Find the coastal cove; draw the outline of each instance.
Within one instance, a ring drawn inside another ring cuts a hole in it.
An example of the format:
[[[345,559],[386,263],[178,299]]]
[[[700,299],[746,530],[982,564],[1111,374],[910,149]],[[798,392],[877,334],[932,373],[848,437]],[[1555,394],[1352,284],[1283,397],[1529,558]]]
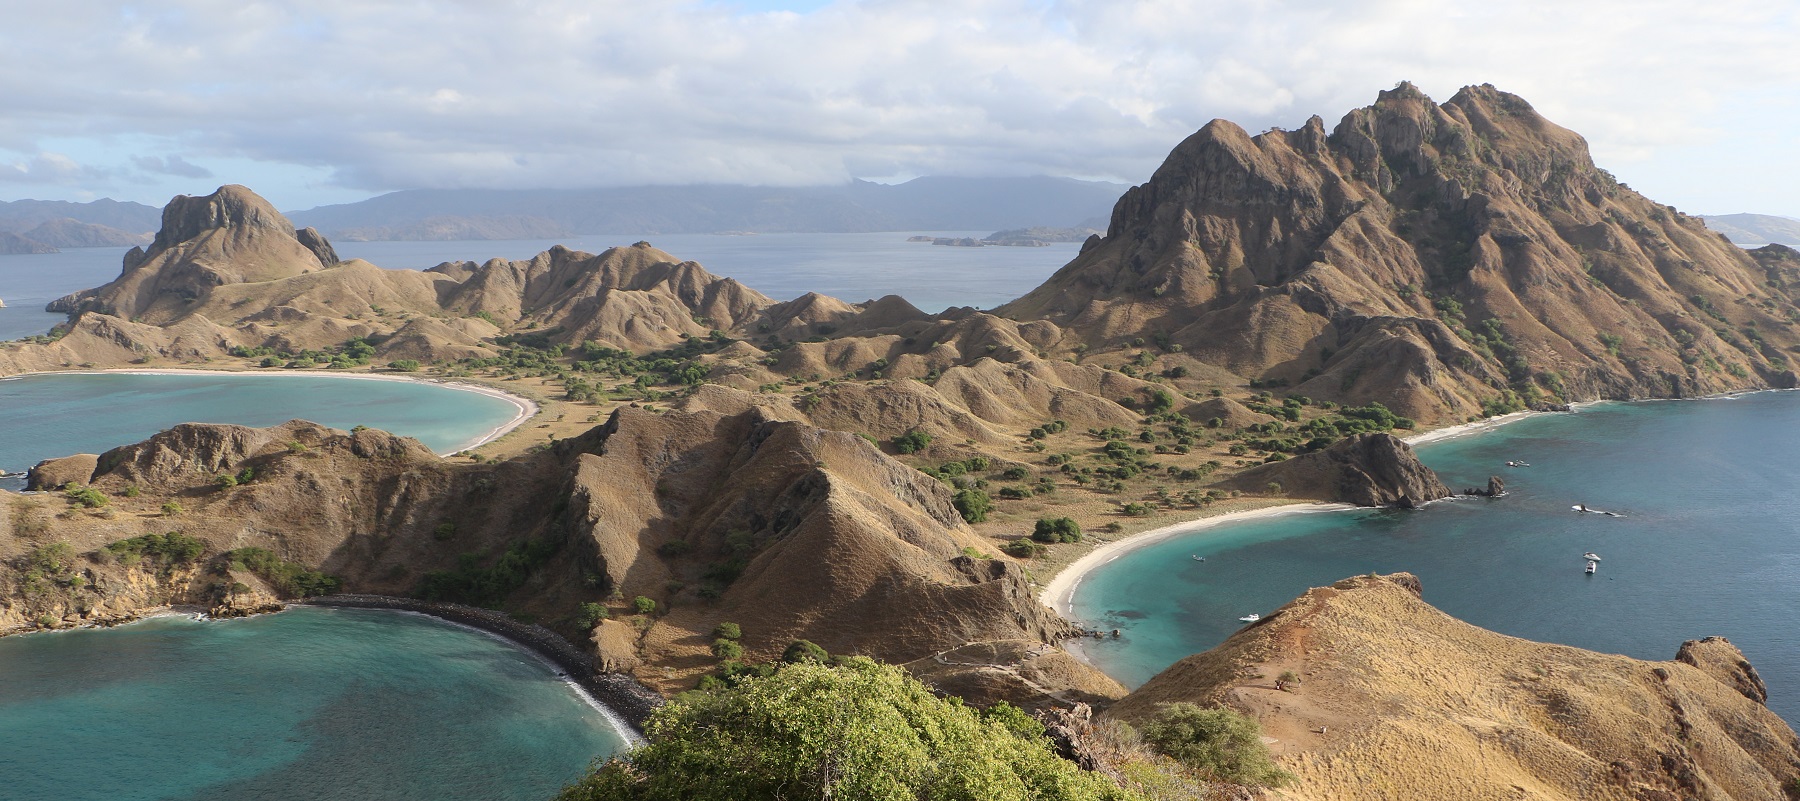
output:
[[[0,774],[12,777],[7,792],[22,798],[169,799],[286,797],[298,787],[316,799],[541,799],[572,779],[593,759],[623,747],[625,735],[539,657],[497,637],[423,615],[359,609],[297,607],[278,614],[209,622],[172,614],[106,630],[85,629],[0,638],[0,756]]]
[[[212,422],[264,427],[299,418],[346,430],[360,424],[416,438],[441,455],[467,449],[503,435],[532,417],[538,409],[532,402],[479,385],[443,383],[384,376],[288,372],[234,372],[191,370],[121,370],[31,374],[0,379],[0,408],[7,409],[8,425],[0,429],[0,470],[20,472],[41,460],[83,452],[97,453],[144,438],[181,422]]]
[[[1177,659],[1215,646],[1241,627],[1240,615],[1270,612],[1303,591],[1353,574],[1406,571],[1422,578],[1425,600],[1457,618],[1504,634],[1647,659],[1670,659],[1682,641],[1720,634],[1741,648],[1769,685],[1769,708],[1791,722],[1800,720],[1800,636],[1791,624],[1800,599],[1800,502],[1791,491],[1800,479],[1800,393],[1766,392],[1704,400],[1589,404],[1572,414],[1537,415],[1420,444],[1419,455],[1454,488],[1483,486],[1490,474],[1505,478],[1508,493],[1502,498],[1458,498],[1413,511],[1361,509],[1323,513],[1276,513],[1221,525],[1207,519],[1110,553],[1089,573],[1066,572],[1045,596],[1074,585],[1072,602],[1059,608],[1089,627],[1122,632],[1119,640],[1077,641],[1082,657],[1134,688]],[[1583,575],[1583,552],[1604,557],[1596,575]],[[1618,517],[1574,511],[1575,504],[1618,513]]]

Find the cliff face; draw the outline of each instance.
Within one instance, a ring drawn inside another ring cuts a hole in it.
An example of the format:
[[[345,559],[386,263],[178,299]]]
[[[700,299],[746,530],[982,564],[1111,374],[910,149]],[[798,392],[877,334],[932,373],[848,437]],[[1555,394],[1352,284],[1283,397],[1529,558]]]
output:
[[[1155,332],[1196,358],[1245,378],[1282,382],[1302,394],[1356,403],[1381,402],[1401,413],[1435,422],[1463,420],[1511,391],[1523,400],[1679,396],[1792,383],[1783,349],[1798,342],[1790,286],[1772,283],[1757,261],[1695,219],[1645,199],[1594,166],[1581,137],[1544,119],[1522,99],[1487,86],[1466,88],[1441,106],[1404,83],[1367,108],[1350,112],[1330,133],[1316,116],[1296,131],[1276,130],[1253,137],[1229,122],[1214,121],[1177,147],[1148,183],[1128,191],[1115,208],[1108,233],[1039,289],[997,311],[1009,317],[1049,319],[1098,353]]]
[[[1145,720],[1163,703],[1183,701],[1234,706],[1259,718],[1281,766],[1299,776],[1287,797],[1310,799],[1455,798],[1460,799],[1780,799],[1785,784],[1800,776],[1800,737],[1761,703],[1760,682],[1739,651],[1719,637],[1684,644],[1676,661],[1649,662],[1506,637],[1457,621],[1421,601],[1416,577],[1397,575],[1349,579],[1305,594],[1210,651],[1180,660],[1105,713],[1128,722]],[[1277,690],[1275,680],[1291,672],[1297,676]]]

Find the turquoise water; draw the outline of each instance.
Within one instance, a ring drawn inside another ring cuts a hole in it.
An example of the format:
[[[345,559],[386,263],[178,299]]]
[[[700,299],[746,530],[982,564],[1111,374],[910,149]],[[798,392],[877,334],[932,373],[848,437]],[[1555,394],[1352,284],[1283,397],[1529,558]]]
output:
[[[1456,617],[1505,634],[1648,659],[1670,660],[1683,640],[1722,634],[1743,650],[1769,685],[1771,710],[1800,724],[1800,467],[1800,392],[1771,392],[1718,400],[1596,405],[1574,414],[1531,417],[1489,432],[1422,446],[1419,454],[1455,489],[1484,485],[1488,475],[1503,475],[1510,493],[1503,498],[1444,501],[1414,512],[1366,511],[1292,515],[1211,529],[1136,550],[1089,575],[1075,595],[1076,618],[1101,629],[1121,628],[1123,639],[1088,644],[1085,649],[1098,666],[1133,687],[1178,659],[1214,646],[1239,628],[1239,615],[1267,613],[1309,588],[1368,571],[1408,571],[1421,576],[1426,600]],[[1604,557],[1597,575],[1583,575],[1585,551]],[[1577,503],[1622,513],[1622,517],[1575,513]],[[1525,460],[1530,468],[1506,468],[1507,460]]]
[[[518,408],[508,401],[474,392],[419,382],[369,380],[325,375],[152,375],[109,373],[31,375],[0,380],[0,409],[4,409],[5,423],[0,429],[0,470],[18,472],[48,458],[78,453],[96,453],[137,441],[181,422],[205,422],[268,426],[299,418],[346,430],[360,424],[416,438],[437,452],[450,452],[514,418]]]
[[[84,630],[0,638],[0,799],[83,801],[218,799],[307,799],[311,801],[498,801],[548,798],[596,757],[616,751],[622,741],[593,708],[534,657],[494,638],[423,616],[365,610],[298,608],[280,614],[211,623],[170,616],[107,630]]]

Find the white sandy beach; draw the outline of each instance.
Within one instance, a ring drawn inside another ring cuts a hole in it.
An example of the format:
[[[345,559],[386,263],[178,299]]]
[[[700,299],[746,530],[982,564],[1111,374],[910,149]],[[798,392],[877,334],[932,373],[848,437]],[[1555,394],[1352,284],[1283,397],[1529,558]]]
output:
[[[1040,601],[1065,617],[1074,618],[1072,599],[1086,574],[1130,552],[1164,540],[1227,524],[1286,515],[1343,511],[1358,508],[1349,504],[1296,502],[1292,504],[1205,517],[1158,528],[1104,544],[1058,572],[1040,593]]]
[[[303,376],[358,380],[396,381],[429,384],[455,390],[477,393],[505,401],[515,407],[516,413],[511,419],[439,455],[446,456],[479,447],[505,435],[535,416],[539,411],[539,406],[531,400],[483,384],[407,376],[311,370],[256,371],[250,370],[220,370],[185,368],[115,368],[100,370],[69,370],[26,373],[0,378],[6,380],[37,375],[100,374],[244,376]]]

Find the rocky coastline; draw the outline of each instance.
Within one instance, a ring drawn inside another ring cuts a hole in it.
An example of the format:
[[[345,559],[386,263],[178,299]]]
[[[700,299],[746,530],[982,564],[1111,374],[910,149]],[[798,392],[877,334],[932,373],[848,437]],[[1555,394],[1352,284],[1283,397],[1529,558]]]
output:
[[[414,612],[483,630],[500,636],[538,654],[566,672],[568,676],[632,727],[635,733],[641,735],[643,727],[653,712],[665,703],[662,697],[626,674],[598,672],[592,655],[583,651],[558,634],[540,625],[522,623],[499,611],[456,604],[389,596],[350,594],[314,597],[294,602],[301,605]]]

